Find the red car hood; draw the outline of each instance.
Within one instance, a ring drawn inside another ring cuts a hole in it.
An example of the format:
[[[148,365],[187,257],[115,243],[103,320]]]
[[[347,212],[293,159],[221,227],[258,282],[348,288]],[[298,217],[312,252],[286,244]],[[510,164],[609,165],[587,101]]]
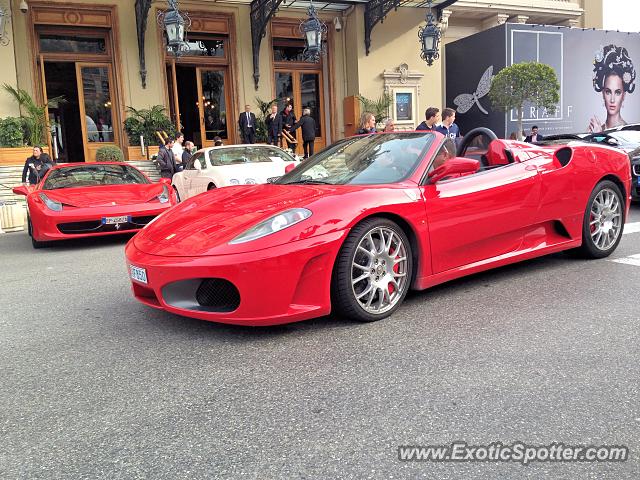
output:
[[[290,208],[306,206],[318,198],[333,193],[337,188],[348,189],[344,186],[338,187],[326,185],[284,185],[262,184],[260,185],[227,187],[210,191],[187,200],[165,213],[150,225],[137,234],[134,239],[135,245],[139,250],[149,254],[168,256],[196,256],[214,254],[213,249],[228,242],[259,222]],[[256,248],[253,241],[251,246],[246,248]]]
[[[162,193],[164,185],[155,183],[156,184],[137,184],[111,185],[57,189],[53,190],[42,190],[46,195],[53,200],[78,208],[121,205],[129,205],[133,204],[144,203],[151,200]]]

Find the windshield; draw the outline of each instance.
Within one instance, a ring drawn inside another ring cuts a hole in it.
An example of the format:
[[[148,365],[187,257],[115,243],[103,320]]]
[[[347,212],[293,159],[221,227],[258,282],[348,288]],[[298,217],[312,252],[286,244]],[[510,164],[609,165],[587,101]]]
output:
[[[416,168],[424,156],[436,135],[430,133],[416,132],[414,133],[394,133],[352,137],[337,143],[319,153],[276,181],[278,184],[301,183],[355,184],[363,184],[367,185],[395,183],[408,177]]]
[[[146,184],[150,183],[148,179],[136,169],[127,165],[84,165],[59,168],[50,172],[43,185],[43,189],[49,190],[73,187],[81,187],[107,185],[130,184]]]
[[[214,148],[209,151],[209,158],[212,166],[223,166],[235,164],[254,163],[268,163],[280,159],[284,161],[291,162],[295,161],[295,159],[282,150],[274,147],[257,147],[219,148]]]

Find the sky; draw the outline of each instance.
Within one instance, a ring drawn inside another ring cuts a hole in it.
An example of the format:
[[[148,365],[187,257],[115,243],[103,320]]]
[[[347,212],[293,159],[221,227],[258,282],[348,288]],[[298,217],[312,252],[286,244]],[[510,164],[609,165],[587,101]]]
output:
[[[636,32],[640,32],[640,0],[603,0],[603,28],[607,30],[615,30]]]

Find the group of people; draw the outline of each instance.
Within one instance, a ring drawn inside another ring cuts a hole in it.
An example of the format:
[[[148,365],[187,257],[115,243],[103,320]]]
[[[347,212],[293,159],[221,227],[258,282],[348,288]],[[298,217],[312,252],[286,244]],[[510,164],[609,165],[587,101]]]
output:
[[[439,108],[433,107],[428,107],[425,112],[425,120],[416,127],[416,130],[423,131],[437,131],[451,138],[456,142],[461,136],[459,127],[455,123],[456,111],[450,107],[444,109],[441,117]],[[364,112],[361,117],[359,128],[355,133],[358,135],[373,133],[377,131],[375,114],[369,112]],[[388,118],[384,120],[383,132],[391,132],[395,131],[395,125],[392,118]]]
[[[304,108],[302,111],[302,116],[298,121],[293,110],[293,104],[287,103],[282,111],[278,113],[278,107],[275,103],[271,107],[271,111],[265,118],[265,123],[267,138],[267,142],[271,145],[278,145],[286,142],[287,146],[292,152],[296,152],[297,143],[295,131],[300,129],[302,134],[304,158],[308,158],[314,154],[314,143],[316,136],[316,124],[314,118],[312,117],[310,108]],[[252,144],[256,142],[256,132],[257,120],[255,114],[251,112],[251,105],[245,105],[245,112],[241,112],[238,122],[243,144]]]
[[[183,170],[184,166],[192,155],[195,149],[194,143],[190,141],[185,141],[184,134],[179,133],[174,137],[167,137],[162,145],[159,149],[157,160],[160,170],[161,177],[166,178],[172,178],[175,173]],[[223,144],[221,137],[214,137],[214,146],[222,146]]]

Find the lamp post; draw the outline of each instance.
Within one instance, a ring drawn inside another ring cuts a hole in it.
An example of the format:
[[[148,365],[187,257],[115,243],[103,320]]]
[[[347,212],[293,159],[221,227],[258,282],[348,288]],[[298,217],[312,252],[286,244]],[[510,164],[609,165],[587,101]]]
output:
[[[300,24],[300,32],[304,35],[305,43],[305,48],[303,54],[306,61],[317,63],[321,54],[324,54],[325,50],[325,45],[323,42],[323,38],[327,32],[327,26],[320,20],[311,1],[308,11],[308,19]]]
[[[439,59],[439,43],[441,35],[440,29],[436,23],[434,23],[435,17],[432,12],[431,3],[432,5],[432,0],[428,0],[429,9],[426,18],[427,24],[419,28],[418,35],[421,45],[421,57],[427,64],[429,66],[433,65],[434,60]]]
[[[167,0],[169,10],[158,13],[158,24],[164,28],[167,42],[167,50],[171,52],[176,56],[189,47],[185,39],[185,33],[191,25],[191,21],[187,13],[178,11],[178,0]]]

